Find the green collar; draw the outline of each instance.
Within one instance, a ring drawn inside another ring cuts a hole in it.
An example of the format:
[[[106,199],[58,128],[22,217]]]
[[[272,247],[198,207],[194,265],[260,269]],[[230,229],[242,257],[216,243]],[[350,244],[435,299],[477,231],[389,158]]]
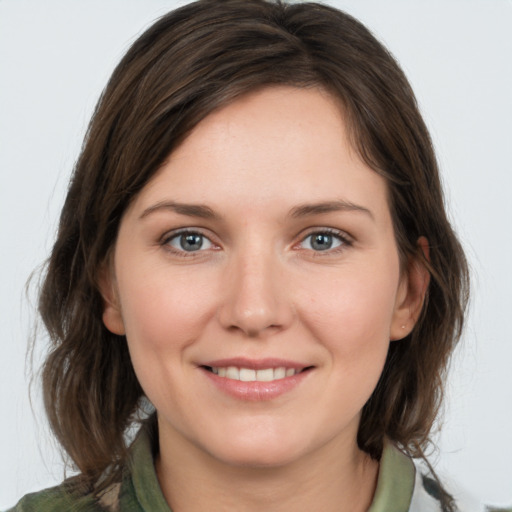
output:
[[[405,512],[409,510],[414,487],[415,475],[415,468],[412,460],[390,443],[385,443],[380,465],[378,480],[376,490],[372,504],[367,512]],[[153,448],[152,434],[143,428],[132,446],[131,471],[132,489],[142,509],[147,512],[172,512],[164,498],[162,491],[159,485],[154,465]]]
[[[395,512],[407,512],[409,509],[414,488],[415,476],[415,467],[411,459],[390,443],[386,441],[380,463],[378,482],[372,505],[367,512],[385,512],[392,510]]]
[[[157,434],[155,428],[150,430],[149,425],[142,427],[131,449],[131,477],[134,491],[137,499],[144,511],[151,512],[172,512],[164,497],[158,481],[154,464],[153,447],[155,444]]]

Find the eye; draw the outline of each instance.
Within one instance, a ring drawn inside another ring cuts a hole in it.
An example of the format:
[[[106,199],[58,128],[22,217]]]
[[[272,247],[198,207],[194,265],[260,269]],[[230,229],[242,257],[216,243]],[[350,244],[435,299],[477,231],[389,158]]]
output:
[[[184,232],[183,231],[166,238],[164,244],[177,252],[196,252],[211,249],[214,247],[213,243],[204,235],[198,232],[188,231]]]
[[[318,231],[311,233],[304,238],[300,244],[301,248],[315,251],[317,252],[333,250],[345,245],[350,245],[350,243],[341,233],[323,230],[325,231]]]

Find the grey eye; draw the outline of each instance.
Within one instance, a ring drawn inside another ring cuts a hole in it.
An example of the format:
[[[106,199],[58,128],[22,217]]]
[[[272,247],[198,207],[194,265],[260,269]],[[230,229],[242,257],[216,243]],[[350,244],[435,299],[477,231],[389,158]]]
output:
[[[192,252],[208,249],[212,247],[211,241],[203,235],[199,233],[182,233],[176,235],[170,239],[167,243],[173,248],[179,251]]]
[[[344,243],[342,239],[338,236],[327,232],[317,232],[311,234],[304,238],[303,243],[302,241],[303,248],[308,249],[315,251],[325,251],[331,249],[336,248],[340,246]]]

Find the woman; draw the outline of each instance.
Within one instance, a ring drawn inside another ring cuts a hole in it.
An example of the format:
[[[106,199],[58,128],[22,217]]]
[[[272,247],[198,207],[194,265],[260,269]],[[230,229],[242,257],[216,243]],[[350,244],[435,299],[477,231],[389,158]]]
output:
[[[431,470],[416,469],[410,458],[423,458],[440,404],[445,367],[461,332],[467,295],[467,270],[463,252],[446,218],[436,162],[429,137],[408,82],[392,57],[359,22],[328,6],[230,0],[196,2],[163,17],[136,41],[114,72],[94,115],[71,183],[40,298],[40,312],[55,344],[45,363],[43,378],[46,408],[54,432],[81,474],[53,490],[25,497],[15,510],[206,510],[213,502],[218,510],[456,510],[456,502]],[[134,443],[127,448],[127,434],[140,416],[148,416]]]

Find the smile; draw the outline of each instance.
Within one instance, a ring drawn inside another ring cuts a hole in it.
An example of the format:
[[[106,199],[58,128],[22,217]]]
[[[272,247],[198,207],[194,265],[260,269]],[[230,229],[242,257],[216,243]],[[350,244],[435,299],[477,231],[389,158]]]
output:
[[[279,358],[250,359],[243,357],[231,357],[233,358],[219,359],[202,362],[197,366],[203,371],[203,375],[207,377],[210,383],[223,393],[240,400],[247,401],[268,401],[290,392],[299,386],[310,376],[315,367],[304,362],[295,361]]]
[[[293,376],[301,371],[294,368],[279,367],[275,368],[270,368],[256,369],[232,366],[225,367],[207,367],[211,372],[223,378],[245,382],[271,382]]]

